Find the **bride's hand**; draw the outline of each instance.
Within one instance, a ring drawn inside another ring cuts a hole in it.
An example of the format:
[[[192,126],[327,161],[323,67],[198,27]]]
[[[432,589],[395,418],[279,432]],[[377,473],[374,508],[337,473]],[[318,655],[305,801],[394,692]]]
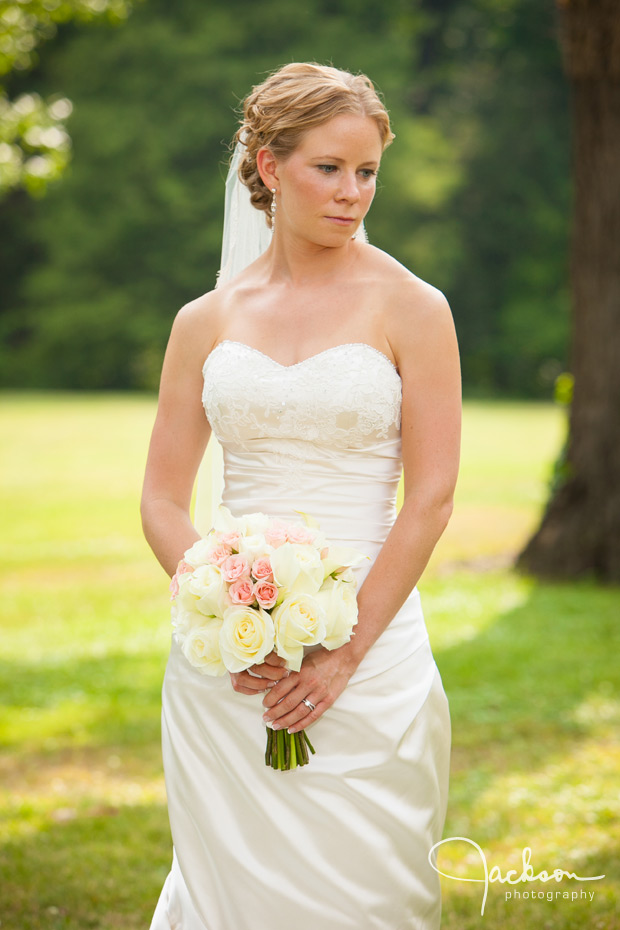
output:
[[[305,656],[299,672],[292,672],[273,686],[263,700],[266,709],[262,720],[268,725],[273,724],[273,729],[287,729],[291,732],[297,732],[314,722],[330,707],[345,688],[356,667],[342,648],[331,651],[322,648]],[[304,699],[315,706],[314,711],[304,703]]]
[[[234,690],[240,693],[251,694],[268,690],[281,680],[289,675],[289,670],[285,668],[285,660],[272,651],[261,664],[255,664],[245,671],[237,673],[229,673]]]

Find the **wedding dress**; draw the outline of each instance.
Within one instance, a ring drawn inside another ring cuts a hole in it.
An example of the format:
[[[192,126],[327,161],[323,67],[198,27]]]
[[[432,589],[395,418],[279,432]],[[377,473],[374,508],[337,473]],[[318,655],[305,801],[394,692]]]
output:
[[[334,704],[307,731],[316,751],[307,765],[284,773],[265,766],[264,693],[247,695],[234,692],[229,677],[206,677],[187,662],[174,638],[164,680],[162,723],[163,756],[174,852],[172,864],[150,930],[437,930],[441,911],[439,877],[428,861],[429,851],[441,838],[446,811],[450,746],[449,706],[429,643],[418,591],[417,586],[365,657]],[[288,367],[253,347],[226,339],[213,349],[204,363],[203,403],[209,421],[224,450],[224,503],[235,516],[257,511],[300,523],[299,510],[313,515],[330,541],[359,548],[372,558],[355,569],[360,587],[396,518],[396,496],[401,470],[401,380],[396,366],[378,350],[363,342],[334,346]]]

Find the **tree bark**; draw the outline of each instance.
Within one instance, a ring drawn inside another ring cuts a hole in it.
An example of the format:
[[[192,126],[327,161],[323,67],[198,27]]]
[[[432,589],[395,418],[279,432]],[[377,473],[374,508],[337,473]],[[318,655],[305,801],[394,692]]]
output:
[[[557,0],[559,30],[566,74],[570,82],[573,117],[574,214],[571,249],[572,334],[571,363],[574,382],[566,456],[565,478],[549,501],[539,529],[517,558],[517,567],[541,577],[570,578],[587,575],[611,582],[620,582],[620,6],[617,0]]]

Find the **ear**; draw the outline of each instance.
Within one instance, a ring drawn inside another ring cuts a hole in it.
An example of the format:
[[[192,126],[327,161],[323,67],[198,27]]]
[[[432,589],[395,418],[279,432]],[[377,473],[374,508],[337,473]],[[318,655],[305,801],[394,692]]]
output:
[[[278,168],[278,164],[271,150],[266,145],[258,151],[256,158],[258,172],[263,182],[268,189],[279,188]]]

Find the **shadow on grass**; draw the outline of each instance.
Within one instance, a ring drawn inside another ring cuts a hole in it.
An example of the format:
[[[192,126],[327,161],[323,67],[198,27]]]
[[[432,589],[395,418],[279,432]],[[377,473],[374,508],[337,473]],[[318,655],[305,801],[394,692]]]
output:
[[[509,769],[527,771],[542,764],[549,757],[590,736],[597,719],[597,705],[604,706],[606,714],[618,715],[620,694],[617,658],[620,647],[620,589],[607,589],[587,584],[534,585],[526,603],[498,615],[496,620],[474,638],[434,652],[450,702],[453,730],[453,769],[483,768],[489,775]],[[590,700],[594,702],[589,712],[583,710]]]

